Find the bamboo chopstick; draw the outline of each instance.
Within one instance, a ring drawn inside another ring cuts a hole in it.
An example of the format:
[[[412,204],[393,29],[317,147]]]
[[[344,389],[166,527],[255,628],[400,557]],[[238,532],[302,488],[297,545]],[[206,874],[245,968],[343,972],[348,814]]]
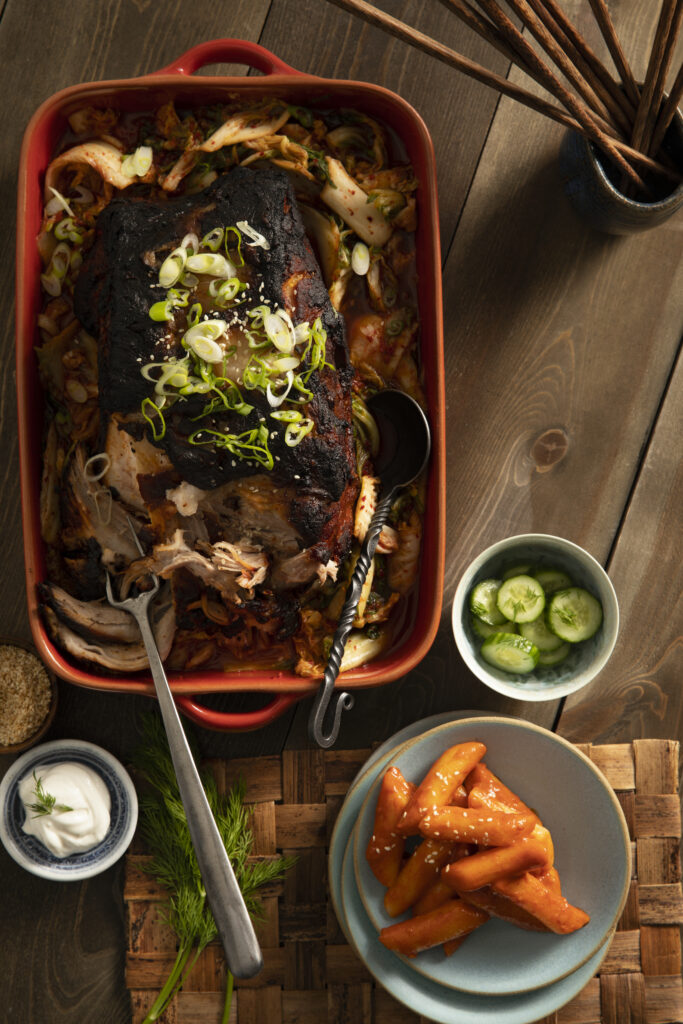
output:
[[[592,111],[601,116],[613,129],[618,127],[620,135],[627,135],[629,126],[618,107],[615,116],[614,105],[608,96],[608,104],[601,98],[593,82],[588,80],[583,70],[577,66],[558,40],[558,34],[566,40],[566,36],[559,27],[549,11],[537,0],[507,0],[508,4],[521,20],[523,24],[540,44],[548,55]],[[621,131],[625,122],[626,132]],[[621,126],[617,121],[621,115]]]
[[[668,97],[663,106],[653,134],[649,153],[658,153],[670,124],[676,114],[679,103],[683,100],[683,63],[679,68],[677,75]]]
[[[330,0],[330,2],[352,14],[356,14],[369,23],[386,31],[391,35],[473,78],[481,83],[485,84],[566,126],[581,131],[578,122],[563,110],[477,63],[463,56],[439,42],[380,10],[364,0]]]
[[[667,35],[664,43],[662,55],[655,79],[650,113],[647,118],[641,147],[643,151],[648,152],[650,148],[654,131],[659,115],[664,95],[665,84],[674,50],[683,19],[683,0],[677,0]]]
[[[612,135],[610,126],[602,123],[564,89],[570,103],[581,110],[582,122],[560,107],[534,94],[373,6],[365,0],[328,0],[338,7],[357,16],[428,55],[565,126],[594,140],[628,176],[631,181],[645,189],[641,179],[623,157],[626,157],[642,167],[677,181],[681,176],[662,166],[659,162]],[[490,22],[476,11],[467,0],[441,0],[458,16],[534,79],[553,77],[562,90],[561,84],[537,56],[534,51],[512,23],[515,33],[501,33],[497,23]],[[533,66],[526,67],[524,56],[529,52],[533,55]]]
[[[614,163],[633,185],[640,189],[646,190],[641,178],[615,146],[613,137],[608,136],[587,107],[568,90],[546,64],[541,60],[522,34],[497,4],[495,0],[477,0],[478,4],[493,21],[505,36],[514,38],[522,49],[527,63],[543,77],[545,88],[561,102],[581,126],[583,133],[608,154]],[[525,9],[525,0],[509,0],[517,13]]]
[[[443,6],[456,15],[460,20],[512,62],[518,64],[532,78],[534,73],[523,63],[523,58],[498,31],[495,25],[474,8],[468,0],[440,0]]]
[[[621,46],[608,10],[605,0],[588,0],[599,28],[605,41],[625,91],[636,109],[640,99],[640,90],[636,82],[632,71]]]
[[[626,124],[630,127],[635,111],[635,106],[608,71],[585,39],[564,12],[556,0],[529,0],[540,17],[545,17],[541,12],[545,12],[548,28],[554,22],[554,34],[569,56],[607,106],[614,105],[615,117],[619,109],[622,113]]]
[[[640,149],[646,149],[643,143],[648,128],[653,116],[653,104],[656,85],[660,67],[665,55],[666,41],[671,31],[677,0],[663,0],[656,29],[654,41],[648,64],[644,83],[632,133],[631,142],[634,147]],[[658,115],[658,109],[654,114]]]

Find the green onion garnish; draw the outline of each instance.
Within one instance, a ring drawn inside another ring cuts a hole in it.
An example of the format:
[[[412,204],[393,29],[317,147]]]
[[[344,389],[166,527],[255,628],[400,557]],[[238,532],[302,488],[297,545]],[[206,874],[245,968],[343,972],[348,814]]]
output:
[[[299,422],[289,423],[285,432],[285,443],[290,447],[296,447],[303,439],[313,428],[314,424],[311,419],[305,418]]]
[[[186,265],[187,259],[187,252],[184,248],[180,247],[174,250],[163,262],[159,271],[159,284],[168,289],[180,280]]]
[[[230,261],[220,254],[216,253],[201,253],[192,255],[187,258],[186,265],[187,269],[196,273],[205,274],[224,279],[234,278],[236,274],[236,269]]]
[[[156,442],[160,440],[164,437],[166,430],[166,425],[164,417],[159,406],[154,403],[148,396],[141,402],[141,411],[144,418],[151,428],[153,438]]]
[[[216,227],[204,235],[204,236],[199,244],[200,249],[208,248],[215,253],[222,245],[224,237],[224,229],[221,227]]]

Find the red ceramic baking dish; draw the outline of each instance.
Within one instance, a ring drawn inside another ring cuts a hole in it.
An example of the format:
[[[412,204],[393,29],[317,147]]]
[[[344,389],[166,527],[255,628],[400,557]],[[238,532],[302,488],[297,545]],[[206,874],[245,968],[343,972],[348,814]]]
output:
[[[39,615],[36,584],[46,577],[46,558],[39,525],[43,400],[34,351],[41,270],[36,241],[42,216],[44,172],[67,125],[67,116],[85,105],[131,111],[149,111],[170,100],[186,107],[215,103],[228,94],[250,101],[272,95],[294,104],[356,108],[386,123],[401,138],[419,181],[417,250],[422,356],[433,438],[420,575],[406,627],[399,642],[375,662],[342,675],[340,684],[349,689],[381,685],[404,675],[424,657],[436,634],[441,613],[445,527],[444,502],[445,482],[444,393],[440,253],[434,152],[428,132],[418,113],[396,94],[371,84],[323,79],[297,72],[257,44],[223,38],[197,45],[161,71],[135,79],[90,83],[67,88],[45,101],[27,126],[21,153],[18,192],[16,303],[16,349],[22,505],[28,607],[32,632],[37,647],[48,668],[72,683],[101,690],[153,695],[152,677],[143,673],[124,677],[100,676],[73,663],[52,644]],[[243,673],[199,671],[170,674],[171,687],[185,713],[208,728],[249,729],[268,723],[296,700],[315,692],[319,682],[284,672],[244,671]],[[198,694],[259,691],[272,696],[262,709],[245,715],[217,712],[196,701]],[[218,63],[247,64],[264,74],[246,77],[214,77],[195,75],[203,66]]]

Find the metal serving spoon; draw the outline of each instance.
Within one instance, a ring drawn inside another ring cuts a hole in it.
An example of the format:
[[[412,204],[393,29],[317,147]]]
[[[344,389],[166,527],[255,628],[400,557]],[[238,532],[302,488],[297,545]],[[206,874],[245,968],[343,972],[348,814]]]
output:
[[[403,392],[389,389],[378,393],[369,400],[367,404],[378,425],[380,440],[379,452],[375,459],[375,466],[382,485],[382,497],[371,520],[353,573],[351,578],[321,685],[315,698],[309,721],[309,736],[323,748],[330,748],[336,740],[339,730],[342,711],[351,709],[355,700],[349,692],[341,691],[332,702],[334,684],[339,673],[347,638],[352,626],[363,585],[369,570],[381,533],[399,489],[409,484],[419,476],[428,461],[431,445],[431,436],[428,422],[420,405]],[[324,729],[324,720],[330,703],[332,718],[328,733]]]
[[[137,596],[120,601],[114,598],[110,576],[107,571],[106,586],[107,599],[112,606],[127,610],[137,621],[147,653],[187,822],[207,896],[230,970],[235,977],[244,979],[252,977],[262,969],[263,959],[255,931],[204,791],[158,651],[149,620],[149,607],[159,588],[159,578],[153,573],[148,574],[153,584],[150,590],[141,592]],[[129,519],[129,524],[139,551],[145,554]]]

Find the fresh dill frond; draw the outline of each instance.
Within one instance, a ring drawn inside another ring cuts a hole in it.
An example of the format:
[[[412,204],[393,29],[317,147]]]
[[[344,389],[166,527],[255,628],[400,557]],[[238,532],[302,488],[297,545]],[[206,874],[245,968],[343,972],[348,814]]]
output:
[[[68,812],[74,810],[70,806],[63,804],[56,804],[56,797],[45,790],[41,778],[37,776],[35,770],[33,773],[35,802],[27,805],[28,809],[34,811],[33,817],[38,817],[48,815],[54,811],[61,812]]]
[[[156,1021],[184,982],[201,951],[217,937],[217,928],[207,900],[184,810],[162,721],[157,714],[144,714],[141,721],[142,742],[133,758],[134,766],[150,788],[139,796],[141,834],[150,852],[150,859],[146,869],[169,893],[164,915],[179,940],[178,954],[168,979],[148,1013],[145,1024]],[[261,908],[257,893],[262,886],[279,880],[294,862],[294,858],[276,857],[265,860],[248,860],[254,842],[250,823],[253,811],[245,802],[245,782],[239,779],[228,793],[220,793],[212,772],[204,769],[200,775],[213,816],[250,914],[261,917]],[[226,1019],[232,992],[232,981],[229,972],[226,993]],[[197,746],[188,735],[193,755],[198,761]]]

